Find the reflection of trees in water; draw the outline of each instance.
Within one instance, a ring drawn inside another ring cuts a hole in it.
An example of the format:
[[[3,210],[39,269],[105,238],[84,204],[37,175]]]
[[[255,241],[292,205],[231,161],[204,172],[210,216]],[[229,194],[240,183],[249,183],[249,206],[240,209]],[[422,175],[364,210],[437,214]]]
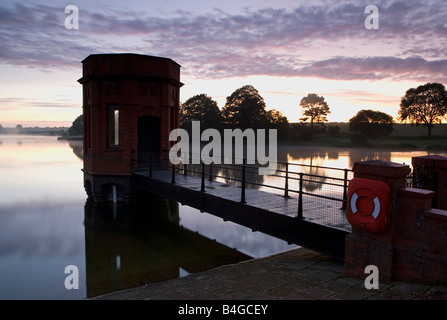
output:
[[[322,188],[323,184],[327,179],[326,176],[327,174],[326,169],[319,166],[313,164],[313,159],[311,159],[311,164],[307,165],[303,165],[293,164],[289,164],[289,170],[290,172],[289,177],[297,178],[298,180],[299,176],[297,173],[303,172],[303,191],[313,191],[318,190]],[[289,185],[296,190],[299,190],[299,184],[298,186],[299,181],[294,179],[292,185],[289,181]]]
[[[309,174],[310,176],[303,175],[303,180],[304,178],[303,185],[303,189],[306,191],[313,191],[317,190],[322,189],[323,185],[323,183],[327,180],[326,175],[326,170],[327,169],[318,167],[312,166],[308,168]]]
[[[284,146],[278,147],[278,158],[282,161],[287,161],[287,158],[290,162],[301,163],[310,163],[314,165],[319,165],[324,166],[323,164],[326,159],[334,160],[338,160],[340,156],[340,150],[331,147],[323,148]],[[348,167],[351,168],[355,162],[363,161],[376,160],[391,161],[391,151],[386,151],[363,148],[350,148],[345,150],[349,158],[349,163]]]
[[[240,185],[242,180],[242,165],[222,164],[213,164],[211,167],[212,180],[222,181],[229,184],[233,184]],[[264,176],[258,174],[258,169],[252,165],[247,165],[245,175],[245,180],[249,183],[254,183],[261,184],[264,180]],[[195,175],[200,176],[202,171],[202,165],[195,164],[193,165],[187,165],[187,174],[190,175],[194,174]],[[205,179],[208,180],[210,172],[210,166],[205,164]],[[181,173],[183,173],[183,165],[180,165]],[[258,188],[258,186],[254,185],[250,185],[250,187]],[[195,173],[190,172],[194,171]]]
[[[300,162],[294,161],[295,164],[289,164],[288,169],[289,172],[288,177],[289,190],[299,191],[299,173],[301,172],[305,174],[303,178],[303,190],[311,192],[323,188],[323,184],[327,180],[326,175],[331,173],[334,177],[337,172],[327,172],[327,169],[322,167],[323,161],[327,156],[326,152],[316,150],[309,164],[308,163],[309,158],[303,158],[302,163],[306,162],[304,166],[296,165]],[[264,186],[272,186],[284,188],[285,184],[286,168],[286,163],[279,160],[276,167],[276,173],[272,175],[259,175],[257,165],[247,165],[245,173],[245,180],[250,188],[261,188],[260,184],[264,184]],[[212,179],[229,184],[241,185],[242,177],[242,165],[220,164],[213,164],[211,169]],[[202,171],[202,165],[198,164],[191,164],[187,166],[187,175],[193,175],[200,176]],[[210,165],[205,165],[205,180],[208,181],[210,173]],[[179,165],[180,173],[184,172],[184,165]],[[331,153],[331,157],[335,157],[335,153]],[[338,151],[336,155],[338,158]]]
[[[232,183],[234,180],[238,181],[242,181],[242,166],[224,165],[219,168],[219,175],[222,175],[230,179],[225,179],[228,183]],[[253,165],[246,166],[245,175],[245,181],[248,183],[253,183],[262,184],[264,181],[264,176],[258,174],[258,168]],[[260,186],[252,185],[249,187],[258,188]]]
[[[330,149],[327,153],[328,160],[329,159],[334,160],[337,160],[339,157],[339,152],[338,150]]]
[[[326,175],[331,174],[335,177],[343,177],[337,172],[327,172],[326,168],[321,168],[327,158],[335,160],[339,158],[339,153],[337,149],[333,148],[328,148],[324,149],[311,147],[307,148],[292,146],[278,146],[277,159],[277,172],[273,175],[258,175],[258,169],[253,165],[248,165],[246,168],[245,178],[248,183],[271,185],[278,187],[285,187],[285,173],[286,167],[285,163],[289,162],[306,164],[306,166],[299,166],[289,165],[289,188],[299,190],[298,174],[293,174],[292,171],[296,173],[302,172],[306,174],[303,184],[304,189],[308,191],[313,191],[322,188],[322,183],[326,181]],[[231,184],[242,180],[242,167],[238,165],[213,164],[212,169],[212,174],[222,176],[219,181]],[[201,165],[192,165],[187,165],[187,171],[195,170],[199,176],[202,170]],[[209,179],[210,167],[205,165],[205,179]],[[259,186],[249,184],[250,187],[259,188]],[[183,165],[180,165],[180,172],[183,172]],[[316,175],[322,177],[312,177],[306,175]],[[244,147],[244,156],[246,156],[246,150]],[[235,183],[240,185],[240,181]]]
[[[391,161],[391,152],[389,151],[381,151],[366,149],[351,149],[349,152],[349,166],[352,168],[355,162],[365,161],[376,160]]]
[[[302,164],[306,165],[289,165],[289,170],[293,172],[300,172],[304,173],[303,180],[303,190],[311,192],[322,189],[324,183],[327,179],[326,177],[329,173],[326,168],[323,168],[326,158],[333,159],[338,159],[339,155],[338,151],[334,149],[325,150],[318,148],[303,148],[291,147],[286,149],[287,158],[291,163]],[[299,175],[293,174],[295,178]]]
[[[289,165],[289,172],[288,176],[289,190],[299,191],[299,172],[305,173],[303,180],[303,191],[314,191],[322,188],[324,182],[327,180],[325,176],[326,172],[325,168],[310,166],[305,166]],[[263,187],[259,185],[272,186],[284,188],[285,184],[286,168],[286,163],[277,163],[277,172],[273,175],[258,175],[258,168],[252,165],[246,167],[245,180],[250,188],[258,189]],[[213,177],[212,179],[223,183],[241,185],[242,177],[242,165],[217,164],[213,164],[211,170]],[[201,176],[202,166],[198,164],[194,165],[187,165],[187,175]],[[205,167],[205,184],[209,180],[210,168],[207,164]],[[184,173],[182,164],[180,167],[180,173]],[[311,175],[317,175],[323,177],[316,177]]]
[[[323,177],[305,177],[303,179],[312,180],[312,182],[304,182],[303,184],[305,191],[313,191],[322,188],[323,184],[318,182],[324,182],[329,179],[323,178],[324,177],[332,177],[343,178],[343,171],[333,171],[329,169],[319,168],[318,166],[324,166],[325,160],[329,159],[334,160],[338,160],[340,156],[339,150],[332,148],[303,148],[291,147],[285,149],[291,162],[300,163],[305,163],[309,164],[309,167],[301,167],[299,170],[306,174],[316,175]],[[349,163],[348,168],[352,168],[355,162],[363,161],[376,160],[391,161],[391,151],[381,151],[364,148],[353,148],[348,150]]]
[[[281,148],[281,152],[286,153],[286,161],[288,158],[290,162],[303,163],[308,162],[309,158],[311,162],[315,161],[314,166],[317,163],[321,163],[328,157],[331,159],[338,159],[338,151],[331,149],[330,151],[317,148],[304,148],[290,147],[285,149]],[[294,160],[290,160],[291,158]],[[330,157],[329,155],[330,152]]]
[[[83,142],[81,141],[68,141],[69,146],[71,147],[74,154],[81,160],[83,160]]]

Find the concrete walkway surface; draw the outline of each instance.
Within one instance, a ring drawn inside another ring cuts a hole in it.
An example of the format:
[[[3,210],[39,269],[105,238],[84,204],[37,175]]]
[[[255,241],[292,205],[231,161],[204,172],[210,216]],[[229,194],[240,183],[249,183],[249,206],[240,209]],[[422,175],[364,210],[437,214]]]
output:
[[[379,289],[365,289],[365,279],[359,279],[344,276],[343,263],[339,261],[313,251],[302,248],[295,249],[263,258],[253,259],[235,264],[225,265],[214,269],[180,278],[158,283],[152,283],[139,287],[102,295],[90,300],[447,300],[447,287],[401,282],[379,283]]]

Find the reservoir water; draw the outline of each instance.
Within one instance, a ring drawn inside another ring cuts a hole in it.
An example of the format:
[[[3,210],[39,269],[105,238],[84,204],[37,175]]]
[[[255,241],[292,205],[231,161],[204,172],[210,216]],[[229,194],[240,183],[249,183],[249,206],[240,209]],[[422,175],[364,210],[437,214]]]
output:
[[[184,276],[226,264],[252,258],[263,257],[297,247],[283,241],[213,216],[179,204],[162,200],[141,208],[113,208],[96,206],[87,200],[83,185],[82,160],[82,142],[59,141],[54,137],[44,136],[0,135],[0,299],[81,299],[125,288]],[[278,151],[278,160],[341,168],[351,168],[355,161],[377,159],[410,164],[411,157],[429,154],[423,151],[411,152],[396,152],[365,149],[348,149],[284,146],[279,146]],[[68,290],[65,285],[67,277],[74,275],[64,271],[69,265],[78,267],[79,288]]]

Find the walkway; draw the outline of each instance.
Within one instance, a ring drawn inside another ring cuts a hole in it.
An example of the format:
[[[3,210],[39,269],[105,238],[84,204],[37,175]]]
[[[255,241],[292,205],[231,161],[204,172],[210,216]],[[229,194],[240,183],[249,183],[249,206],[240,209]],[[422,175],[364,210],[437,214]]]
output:
[[[205,181],[205,192],[201,192],[203,180],[199,177],[179,174],[175,175],[175,183],[171,183],[172,177],[170,171],[153,171],[151,179],[148,172],[140,172],[134,173],[136,186],[145,191],[180,203],[217,216],[221,218],[270,235],[288,242],[293,243],[342,260],[344,259],[345,237],[348,231],[345,229],[336,227],[345,221],[344,213],[338,201],[331,201],[321,198],[315,203],[315,197],[303,197],[303,218],[298,218],[298,198],[294,197],[286,198],[282,195],[268,192],[257,189],[245,188],[245,203],[241,203],[241,187],[223,182],[211,181]],[[325,221],[328,217],[330,221]]]
[[[310,196],[303,195],[303,216],[306,221],[327,226],[346,231],[350,231],[350,225],[346,220],[344,210],[341,210],[341,202]],[[298,213],[298,194],[289,191],[289,197],[284,197],[282,192],[275,192],[275,190],[264,187],[257,189],[247,187],[245,190],[245,200],[246,205],[251,206],[275,213],[292,217],[297,217]],[[205,189],[206,193],[214,196],[231,200],[237,203],[241,201],[241,187],[231,184],[223,182],[222,179],[215,181],[210,181],[205,178]],[[202,181],[200,177],[176,173],[175,178],[175,185],[200,192]],[[165,170],[153,171],[152,178],[167,183],[171,183],[172,177],[171,171]],[[137,172],[138,175],[149,177],[149,172]]]

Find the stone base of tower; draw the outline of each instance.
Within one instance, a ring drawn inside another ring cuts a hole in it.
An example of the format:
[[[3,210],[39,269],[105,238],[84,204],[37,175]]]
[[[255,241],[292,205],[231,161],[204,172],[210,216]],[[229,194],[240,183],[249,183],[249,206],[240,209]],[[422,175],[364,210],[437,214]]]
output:
[[[84,171],[84,187],[88,197],[92,197],[95,202],[123,202],[127,203],[136,201],[137,196],[134,185],[132,175],[95,175]]]

